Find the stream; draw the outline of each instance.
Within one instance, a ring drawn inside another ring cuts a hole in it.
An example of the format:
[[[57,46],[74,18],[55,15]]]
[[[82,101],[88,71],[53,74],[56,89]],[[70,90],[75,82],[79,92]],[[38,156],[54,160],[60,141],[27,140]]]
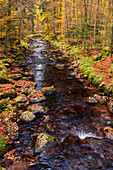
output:
[[[54,85],[58,92],[53,95],[47,95],[45,100],[37,104],[48,107],[49,111],[45,114],[37,114],[35,120],[31,122],[27,123],[20,123],[19,137],[17,141],[14,141],[15,155],[22,159],[34,158],[35,160],[34,164],[30,164],[28,169],[31,170],[39,169],[42,170],[80,170],[84,169],[85,170],[89,169],[92,170],[96,169],[107,170],[113,170],[113,141],[107,138],[105,138],[102,132],[102,128],[105,126],[109,126],[109,121],[107,118],[108,114],[107,109],[105,105],[95,104],[95,105],[86,103],[86,99],[93,94],[100,92],[94,86],[92,89],[88,81],[84,79],[82,81],[70,75],[71,70],[69,68],[68,58],[64,57],[61,58],[62,54],[60,51],[56,51],[51,45],[43,40],[37,39],[31,41],[31,47],[34,51],[33,53],[28,55],[26,59],[29,69],[29,71],[33,71],[34,75],[34,79],[37,83],[36,90],[41,90],[42,87],[46,87]],[[38,155],[34,153],[34,146],[37,134],[41,132],[45,132],[58,139],[61,144],[53,153],[49,154],[41,155],[43,154]],[[63,69],[59,69],[55,68],[55,64],[61,64],[63,67]],[[47,126],[48,126],[52,129],[48,130]]]

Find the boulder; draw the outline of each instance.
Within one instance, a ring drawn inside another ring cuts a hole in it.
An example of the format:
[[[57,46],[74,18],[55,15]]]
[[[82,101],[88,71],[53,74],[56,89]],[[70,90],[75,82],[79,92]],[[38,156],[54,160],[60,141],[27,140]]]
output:
[[[28,96],[28,98],[31,103],[35,103],[43,101],[46,99],[44,95],[41,91],[40,89],[39,91],[35,91],[31,92]]]
[[[44,95],[49,95],[53,94],[57,92],[56,88],[53,86],[49,86],[51,87],[44,87],[41,89],[42,93],[46,94]]]
[[[108,110],[109,112],[113,114],[113,101],[109,101],[107,104]]]
[[[94,98],[99,102],[97,103],[104,105],[102,104],[107,104],[108,100],[108,97],[106,96],[99,96],[98,94],[94,94]]]
[[[30,111],[26,111],[22,113],[20,117],[20,119],[21,119],[27,122],[32,121],[35,117],[35,115]]]
[[[88,103],[91,104],[97,104],[97,100],[93,97],[89,97],[87,100]]]
[[[56,68],[60,70],[63,70],[64,69],[64,65],[62,64],[56,64],[55,67]]]
[[[16,140],[18,136],[18,126],[16,122],[13,122],[9,119],[5,119],[3,122],[3,123],[5,127],[6,133],[8,136],[10,138],[14,140]]]
[[[18,103],[26,103],[27,101],[27,97],[23,94],[20,95],[15,98],[15,101]]]
[[[39,105],[30,105],[27,107],[29,111],[33,112],[33,114],[40,113],[47,113],[48,109],[49,108]]]
[[[9,145],[8,140],[4,135],[0,134],[0,157],[4,155],[8,150],[10,147],[10,143]]]
[[[109,127],[104,127],[103,130],[103,132],[106,138],[113,140],[113,128],[108,126]]]
[[[15,85],[15,86],[20,88],[23,87],[30,88],[31,87],[35,87],[36,86],[36,82],[26,81],[24,81],[20,80],[16,82]]]
[[[51,135],[44,133],[40,133],[37,138],[36,140],[35,147],[35,153],[39,153],[43,152],[44,153],[48,152],[52,149],[56,147],[57,147],[58,143],[58,140],[51,136]]]

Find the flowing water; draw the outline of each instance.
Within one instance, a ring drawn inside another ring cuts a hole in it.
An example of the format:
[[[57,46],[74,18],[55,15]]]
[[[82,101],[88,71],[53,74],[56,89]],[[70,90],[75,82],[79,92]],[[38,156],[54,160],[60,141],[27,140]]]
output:
[[[107,113],[106,106],[94,105],[90,105],[86,102],[86,98],[93,94],[99,91],[95,88],[84,88],[90,86],[86,79],[84,82],[78,80],[73,77],[69,76],[70,72],[68,68],[68,62],[67,58],[59,58],[62,54],[58,51],[57,53],[49,44],[44,41],[37,39],[31,42],[31,47],[35,51],[26,58],[29,68],[29,70],[34,72],[34,78],[37,83],[36,91],[37,91],[44,87],[54,85],[57,90],[57,94],[46,96],[46,100],[42,102],[36,104],[40,104],[49,108],[49,110],[46,115],[38,114],[35,120],[32,122],[24,124],[22,122],[20,125],[20,131],[19,140],[15,142],[15,146],[16,150],[15,155],[22,159],[27,156],[35,158],[37,157],[37,161],[33,164],[29,165],[29,169],[36,170],[34,169],[47,170],[73,170],[71,169],[78,170],[86,169],[94,170],[92,169],[113,170],[113,141],[104,137],[102,132],[102,128],[110,122],[103,116]],[[54,153],[42,155],[37,156],[34,152],[34,144],[38,133],[44,131],[53,136],[59,140],[61,144],[54,152]],[[62,64],[64,66],[61,70],[55,68],[56,63]],[[47,125],[51,127],[52,131],[47,129]],[[45,50],[48,53],[41,53]],[[47,56],[51,54],[51,58]],[[52,60],[53,57],[57,60]]]

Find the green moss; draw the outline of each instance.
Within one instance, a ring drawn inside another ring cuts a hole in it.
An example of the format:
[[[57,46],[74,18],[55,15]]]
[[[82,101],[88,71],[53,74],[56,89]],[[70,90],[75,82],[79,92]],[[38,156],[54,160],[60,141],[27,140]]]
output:
[[[23,46],[26,50],[27,49],[31,46],[30,45],[22,40],[21,40],[20,44],[22,48]]]
[[[2,156],[7,152],[10,147],[10,146],[8,142],[8,141],[4,135],[0,134],[0,156]]]

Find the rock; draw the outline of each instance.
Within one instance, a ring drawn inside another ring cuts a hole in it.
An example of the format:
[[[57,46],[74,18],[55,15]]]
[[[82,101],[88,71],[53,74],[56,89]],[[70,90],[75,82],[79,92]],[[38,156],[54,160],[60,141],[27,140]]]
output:
[[[7,103],[5,99],[1,99],[3,100],[0,100],[0,109],[2,109],[6,106],[6,102]]]
[[[4,155],[8,150],[10,148],[10,144],[9,144],[8,140],[4,135],[0,134],[0,157]]]
[[[0,170],[7,170],[5,168],[1,167],[0,166]]]
[[[40,113],[47,113],[48,109],[49,108],[39,105],[30,105],[27,107],[29,111],[33,112],[33,114]]]
[[[58,140],[51,136],[51,135],[44,133],[40,133],[37,138],[36,140],[35,149],[35,153],[41,153],[41,152],[45,153],[56,147],[58,144]]]
[[[30,111],[26,111],[22,113],[20,117],[20,119],[21,119],[27,122],[32,121],[35,117],[35,115]]]
[[[35,103],[43,101],[46,99],[44,95],[41,91],[40,89],[40,91],[36,91],[32,92],[28,95],[28,98],[31,103]]]
[[[98,94],[94,94],[94,98],[99,102],[97,103],[104,105],[102,104],[107,104],[108,100],[108,97],[106,96],[99,96]]]
[[[36,86],[36,82],[26,81],[24,81],[20,80],[16,82],[15,85],[15,86],[20,88],[23,87],[30,88],[31,87],[35,87]]]
[[[109,127],[104,127],[103,130],[103,132],[106,138],[113,140],[113,128],[108,126]]]
[[[46,94],[44,95],[49,95],[53,94],[57,92],[56,88],[53,86],[49,87],[45,87],[41,89],[42,93]]]
[[[9,75],[9,78],[16,80],[18,80],[22,78],[22,75],[20,74],[13,74]]]
[[[89,97],[87,100],[88,103],[91,104],[97,104],[97,100],[93,97]]]
[[[9,120],[9,119],[13,121],[16,121],[17,119],[17,107],[15,106],[11,106],[13,105],[9,106],[11,105],[7,105],[6,109],[1,113],[2,120],[3,119]]]
[[[15,90],[14,86],[11,84],[3,84],[5,85],[1,85],[0,88],[0,94],[1,98],[9,98],[7,97],[12,98],[13,98],[17,96],[17,92]]]
[[[36,91],[34,87],[31,87],[27,89],[27,94],[29,95],[31,93],[35,93]]]
[[[5,119],[3,122],[3,123],[5,127],[6,133],[8,136],[9,137],[14,140],[17,139],[18,135],[18,126],[16,122],[13,122],[10,120]]]
[[[63,70],[64,68],[64,64],[56,64],[55,67],[56,68],[60,70]]]
[[[27,101],[27,97],[23,94],[20,95],[15,98],[15,101],[18,103],[26,103]]]
[[[70,76],[74,77],[78,74],[75,72],[73,72],[69,74]]]
[[[107,103],[108,111],[113,114],[113,101],[111,101]]]

